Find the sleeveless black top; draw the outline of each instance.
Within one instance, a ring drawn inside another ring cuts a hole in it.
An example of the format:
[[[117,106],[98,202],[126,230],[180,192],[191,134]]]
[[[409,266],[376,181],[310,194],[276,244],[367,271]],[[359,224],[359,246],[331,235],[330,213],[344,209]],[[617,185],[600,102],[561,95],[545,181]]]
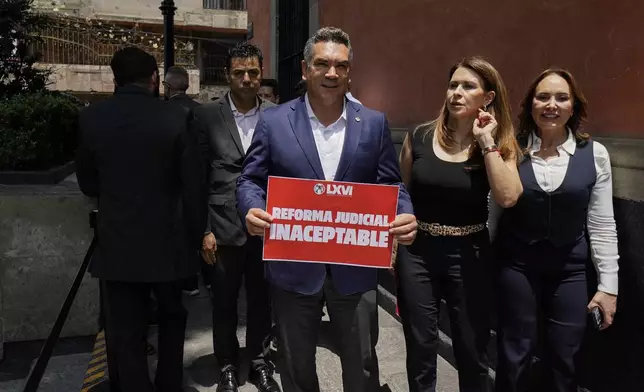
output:
[[[409,190],[415,214],[418,220],[430,223],[435,223],[451,226],[462,226],[486,223],[488,216],[488,195],[490,190],[483,158],[480,154],[471,158],[467,161],[458,163],[444,161],[437,157],[433,148],[433,142],[434,132],[432,128],[428,133],[422,128],[407,135],[412,141],[412,170]]]

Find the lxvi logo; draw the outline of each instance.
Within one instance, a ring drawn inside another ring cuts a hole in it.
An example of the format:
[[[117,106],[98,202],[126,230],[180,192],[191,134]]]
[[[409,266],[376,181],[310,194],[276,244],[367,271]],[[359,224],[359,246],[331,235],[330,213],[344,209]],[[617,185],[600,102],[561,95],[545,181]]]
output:
[[[327,184],[326,189],[326,193],[329,195],[352,196],[353,186],[348,185],[328,184]]]
[[[324,194],[325,192],[325,187],[323,184],[319,183],[318,183],[314,185],[313,189],[315,194],[320,195]]]
[[[326,193],[327,195],[338,196],[352,196],[353,190],[353,186],[349,185],[333,184],[328,184],[324,185],[319,183],[314,186],[314,192],[319,195]]]

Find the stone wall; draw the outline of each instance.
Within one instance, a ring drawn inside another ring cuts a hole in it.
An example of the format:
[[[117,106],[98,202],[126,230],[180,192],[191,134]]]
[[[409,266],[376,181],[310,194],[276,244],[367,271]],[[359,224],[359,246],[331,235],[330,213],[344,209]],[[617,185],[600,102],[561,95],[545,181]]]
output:
[[[153,23],[158,24],[162,23],[163,17],[159,8],[161,1],[133,0],[59,0],[57,7],[60,12],[68,12],[76,16],[117,21],[125,21],[134,20],[144,23]],[[175,17],[175,25],[182,26],[197,26],[210,28],[247,30],[247,11],[219,10],[203,9],[203,0],[175,0],[175,5],[177,9]],[[35,6],[40,9],[51,10],[55,7],[51,0],[37,0]]]
[[[48,87],[52,90],[62,91],[83,92],[112,93],[114,90],[113,75],[109,66],[84,65],[54,64],[42,64],[41,67],[50,67],[53,71],[50,80],[51,84]],[[188,90],[188,94],[197,96],[200,92],[200,71],[197,69],[189,69],[190,86]],[[163,68],[160,69],[161,80],[163,80]]]
[[[205,103],[213,99],[219,98],[226,94],[229,90],[228,86],[203,85],[202,85],[199,94],[198,100],[203,103]]]
[[[0,186],[0,266],[0,356],[3,342],[45,339],[54,323],[74,278],[89,246],[93,233],[89,227],[88,216],[91,206],[80,192],[74,180],[66,180],[55,186]],[[87,275],[82,283],[61,336],[74,336],[96,334],[99,309],[97,283]]]

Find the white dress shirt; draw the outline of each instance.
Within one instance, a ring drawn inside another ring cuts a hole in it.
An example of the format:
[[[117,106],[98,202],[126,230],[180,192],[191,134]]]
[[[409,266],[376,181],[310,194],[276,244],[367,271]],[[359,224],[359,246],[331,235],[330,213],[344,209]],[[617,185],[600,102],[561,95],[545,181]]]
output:
[[[598,273],[599,285],[598,290],[612,294],[618,294],[618,252],[616,226],[614,218],[611,164],[607,149],[600,143],[593,141],[593,150],[596,173],[596,182],[591,192],[587,216],[587,228],[590,240],[591,257]],[[570,131],[567,140],[556,148],[559,156],[551,157],[546,160],[535,155],[541,148],[541,139],[533,133],[529,138],[528,149],[536,179],[540,187],[546,192],[553,192],[563,183],[571,156],[576,152],[576,140]],[[488,223],[491,236],[494,236],[498,222],[503,209],[490,196],[490,215]]]
[[[246,113],[239,112],[234,103],[229,93],[228,95],[228,99],[236,124],[240,137],[244,151],[247,152],[252,140],[255,128],[259,118],[259,100],[256,101],[256,106]]]
[[[347,121],[346,102],[340,117],[333,123],[327,127],[323,126],[318,120],[313,111],[310,105],[308,94],[306,94],[305,99],[306,107],[311,127],[324,174],[326,180],[333,181],[337,171],[343,147]]]

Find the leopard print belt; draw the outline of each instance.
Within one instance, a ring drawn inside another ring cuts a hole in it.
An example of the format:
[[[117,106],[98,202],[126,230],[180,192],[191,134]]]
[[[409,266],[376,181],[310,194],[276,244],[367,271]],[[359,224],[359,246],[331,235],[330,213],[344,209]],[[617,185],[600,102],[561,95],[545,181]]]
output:
[[[485,223],[477,224],[473,225],[459,226],[451,226],[443,225],[435,223],[429,223],[421,221],[417,221],[418,225],[418,229],[428,233],[433,236],[464,236],[479,232],[485,229],[486,225]]]

